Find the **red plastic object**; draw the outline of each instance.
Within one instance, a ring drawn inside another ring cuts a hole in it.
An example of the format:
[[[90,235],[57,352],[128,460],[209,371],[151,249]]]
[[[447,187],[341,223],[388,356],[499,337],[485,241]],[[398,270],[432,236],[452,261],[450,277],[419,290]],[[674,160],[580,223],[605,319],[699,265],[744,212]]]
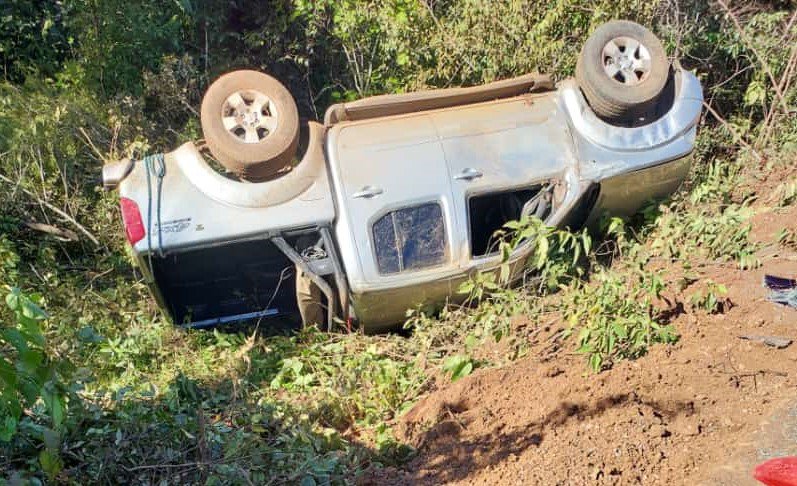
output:
[[[757,466],[753,472],[753,477],[768,486],[797,486],[797,457],[783,457],[769,460]]]
[[[133,200],[122,197],[120,200],[121,211],[125,229],[126,236],[130,244],[134,244],[144,238],[146,233],[140,211],[138,206]]]

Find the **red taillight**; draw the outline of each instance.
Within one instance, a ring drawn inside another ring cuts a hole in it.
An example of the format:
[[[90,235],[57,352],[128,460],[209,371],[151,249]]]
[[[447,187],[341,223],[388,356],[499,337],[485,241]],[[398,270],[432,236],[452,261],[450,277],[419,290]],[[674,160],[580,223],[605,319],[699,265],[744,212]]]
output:
[[[140,211],[136,203],[130,199],[122,197],[120,200],[120,204],[125,230],[126,236],[130,244],[134,244],[143,239],[146,233]]]

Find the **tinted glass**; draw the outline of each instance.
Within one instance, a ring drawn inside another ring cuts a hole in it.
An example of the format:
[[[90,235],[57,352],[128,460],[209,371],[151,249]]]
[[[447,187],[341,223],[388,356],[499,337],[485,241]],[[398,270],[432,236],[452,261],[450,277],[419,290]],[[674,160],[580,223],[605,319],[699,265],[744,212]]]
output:
[[[379,273],[388,274],[431,267],[444,263],[447,255],[447,246],[442,209],[438,203],[429,203],[421,205],[397,210],[382,216],[373,226],[373,232]]]
[[[378,220],[373,226],[373,235],[379,272],[387,274],[399,272],[401,268],[399,253],[399,246],[396,240],[394,220],[393,213],[389,213]]]

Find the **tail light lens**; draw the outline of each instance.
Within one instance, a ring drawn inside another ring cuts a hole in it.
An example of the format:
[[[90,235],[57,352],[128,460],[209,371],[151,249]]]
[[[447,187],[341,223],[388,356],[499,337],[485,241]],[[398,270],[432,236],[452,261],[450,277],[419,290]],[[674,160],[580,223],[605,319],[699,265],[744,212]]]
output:
[[[122,197],[120,200],[121,211],[125,229],[126,236],[131,245],[136,243],[145,237],[146,232],[138,205],[133,200]]]

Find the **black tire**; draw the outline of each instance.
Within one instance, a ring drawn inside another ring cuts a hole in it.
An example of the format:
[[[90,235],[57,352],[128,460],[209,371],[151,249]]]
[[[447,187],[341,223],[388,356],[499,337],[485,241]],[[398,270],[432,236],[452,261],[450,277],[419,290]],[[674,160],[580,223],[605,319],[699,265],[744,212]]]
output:
[[[611,123],[620,124],[636,124],[641,120],[647,121],[656,116],[658,103],[670,76],[670,65],[663,47],[658,38],[645,27],[630,21],[616,20],[602,25],[589,37],[583,47],[576,66],[576,79],[584,95],[594,112],[603,119]],[[635,41],[642,47],[634,49],[634,52],[624,52],[635,45],[630,41]],[[613,78],[609,73],[622,66],[624,70],[618,70]],[[642,69],[646,58],[649,62],[649,68]],[[617,56],[609,55],[613,51]]]
[[[299,135],[299,118],[295,101],[287,89],[275,78],[256,71],[242,70],[225,74],[211,84],[203,98],[201,108],[201,123],[206,143],[213,156],[227,169],[244,179],[255,181],[267,179],[288,166],[295,156]]]

